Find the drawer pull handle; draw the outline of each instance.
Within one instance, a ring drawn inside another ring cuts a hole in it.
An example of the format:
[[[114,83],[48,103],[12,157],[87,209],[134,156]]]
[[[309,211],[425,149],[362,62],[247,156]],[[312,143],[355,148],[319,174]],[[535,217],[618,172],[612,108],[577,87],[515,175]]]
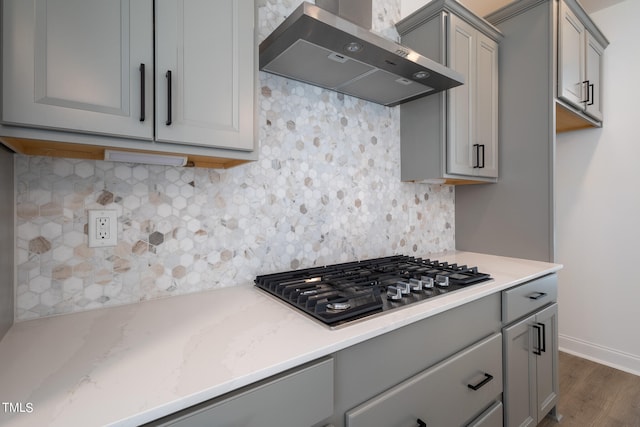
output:
[[[537,355],[541,355],[543,350],[544,352],[545,350],[543,347],[543,341],[544,337],[542,335],[542,328],[544,325],[540,323],[531,326],[536,330],[537,336],[537,340],[538,344],[537,348],[534,347],[533,353]]]
[[[537,300],[547,295],[547,293],[541,292],[536,292],[528,296],[528,298],[533,300]]]
[[[172,74],[171,70],[168,70],[165,75],[167,82],[167,119],[165,123],[169,127],[172,123]]]
[[[582,82],[583,88],[586,88],[585,92],[586,92],[587,99],[586,100],[582,100],[581,102],[586,104],[589,103],[590,99],[589,98],[589,87],[590,83],[589,80],[586,80]]]
[[[538,324],[533,327],[537,329],[538,339],[538,352],[534,351],[535,354],[540,355],[541,355],[542,352],[546,352],[546,325],[543,323],[536,323]]]
[[[145,97],[146,99],[145,92],[145,64],[141,63],[139,68],[141,84],[140,99],[140,119],[139,117],[140,122],[144,122],[146,118],[145,109]]]
[[[493,376],[487,373],[484,373],[485,378],[479,383],[475,385],[469,384],[468,383],[468,388],[469,388],[475,391],[479,389],[485,385],[489,382],[494,378]]]
[[[427,427],[427,424],[423,421],[421,419],[417,419],[418,427]]]
[[[473,144],[473,147],[476,148],[476,164],[472,167],[475,168],[480,168],[480,144]]]

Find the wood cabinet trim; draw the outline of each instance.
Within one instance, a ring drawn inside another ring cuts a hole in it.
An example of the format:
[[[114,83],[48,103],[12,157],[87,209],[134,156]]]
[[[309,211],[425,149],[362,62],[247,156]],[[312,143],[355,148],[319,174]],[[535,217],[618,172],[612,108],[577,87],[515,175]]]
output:
[[[96,145],[81,144],[20,138],[10,137],[0,137],[0,142],[15,152],[19,154],[60,158],[67,158],[91,160],[104,160],[104,150],[114,148]],[[187,155],[187,166],[194,167],[225,169],[240,165],[252,161],[250,160],[232,159],[220,157],[197,155]],[[144,150],[124,148],[116,148],[120,151],[126,151],[150,154],[161,154],[166,155],[171,153],[154,150]]]

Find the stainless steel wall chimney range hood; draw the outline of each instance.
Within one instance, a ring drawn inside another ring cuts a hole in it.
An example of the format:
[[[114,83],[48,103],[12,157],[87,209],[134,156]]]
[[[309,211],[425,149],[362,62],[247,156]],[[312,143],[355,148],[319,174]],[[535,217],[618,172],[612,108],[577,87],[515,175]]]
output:
[[[332,90],[387,106],[393,106],[454,87],[464,83],[464,78],[458,73],[406,47],[377,35],[354,23],[314,4],[303,2],[290,16],[259,45],[259,61],[261,70]],[[336,4],[335,10],[340,14],[340,1],[350,3],[353,12],[353,0],[317,0],[317,4]],[[368,18],[371,23],[370,0]]]

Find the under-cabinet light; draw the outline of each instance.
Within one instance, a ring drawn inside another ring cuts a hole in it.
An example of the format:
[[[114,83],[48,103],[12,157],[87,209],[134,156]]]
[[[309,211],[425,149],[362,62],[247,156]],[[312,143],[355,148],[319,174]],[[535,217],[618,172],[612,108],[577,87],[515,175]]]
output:
[[[131,163],[139,163],[156,165],[177,166],[185,166],[187,163],[187,156],[175,156],[147,153],[133,152],[125,151],[105,150],[104,161],[111,161]]]
[[[446,180],[441,178],[432,178],[430,179],[426,179],[415,181],[416,183],[429,184],[442,184],[446,183]]]

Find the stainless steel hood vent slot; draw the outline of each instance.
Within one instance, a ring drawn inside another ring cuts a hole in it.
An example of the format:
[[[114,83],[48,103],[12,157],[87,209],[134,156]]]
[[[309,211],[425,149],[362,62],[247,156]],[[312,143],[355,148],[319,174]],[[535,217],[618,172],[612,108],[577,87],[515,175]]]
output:
[[[374,68],[365,64],[352,60],[345,56],[335,54],[331,51],[303,40],[299,39],[271,62],[261,69],[266,71],[327,88],[334,89],[342,84],[370,71]],[[341,56],[346,59],[342,62],[339,62],[332,56]]]
[[[454,71],[403,46],[374,34],[355,24],[307,2],[303,2],[271,35],[260,44],[260,69],[265,71],[353,96],[383,105],[392,106],[451,88],[463,83],[463,77]]]

